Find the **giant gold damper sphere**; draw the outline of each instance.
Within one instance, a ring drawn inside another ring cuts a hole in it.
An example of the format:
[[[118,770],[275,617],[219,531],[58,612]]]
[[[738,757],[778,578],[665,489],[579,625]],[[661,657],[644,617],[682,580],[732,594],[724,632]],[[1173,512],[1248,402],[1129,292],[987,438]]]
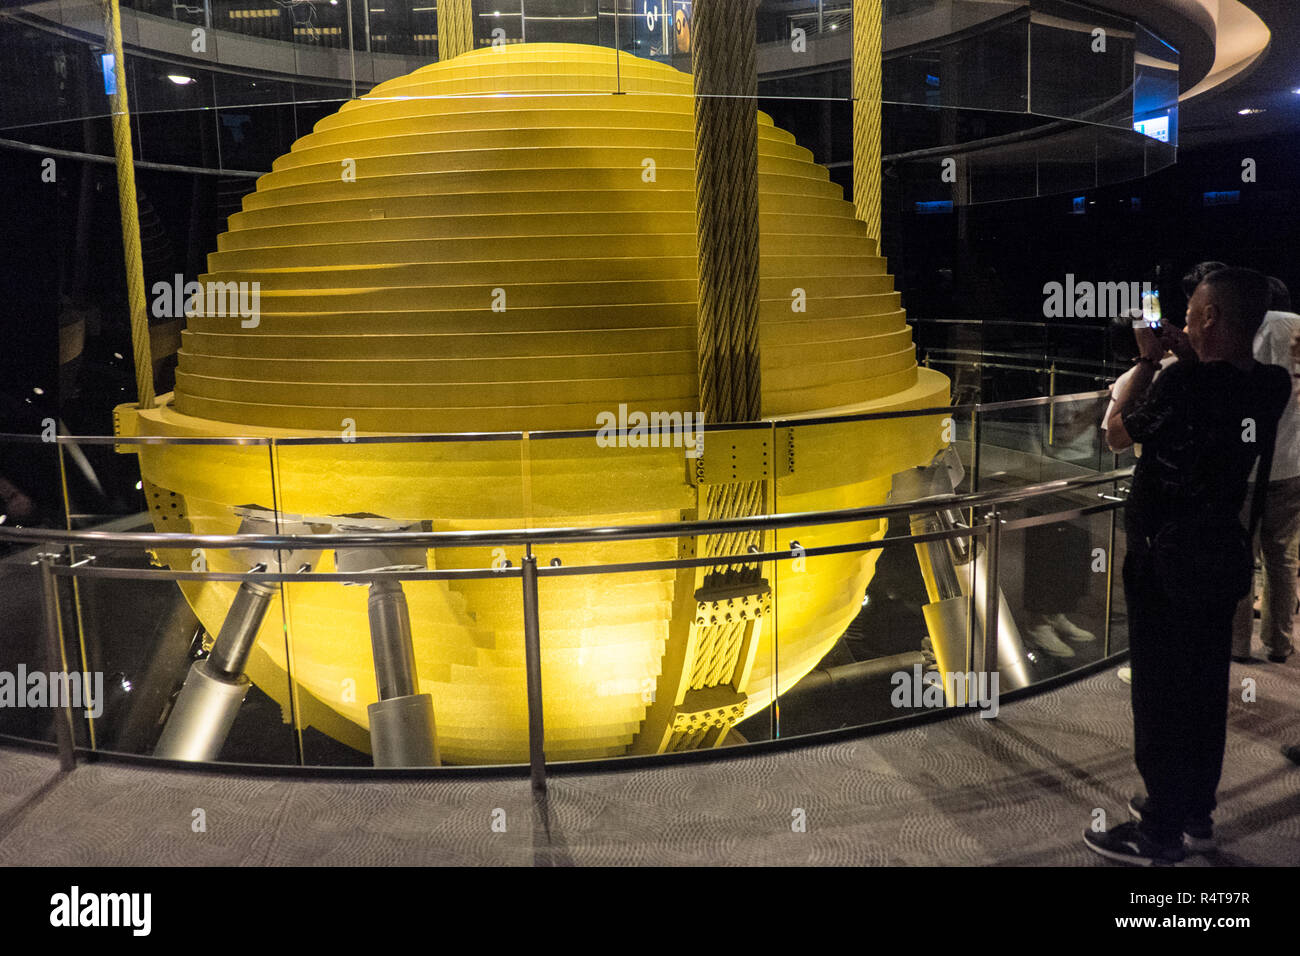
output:
[[[614,447],[587,437],[480,440],[482,433],[593,430],[612,413],[697,410],[694,151],[691,77],[659,63],[582,45],[527,44],[472,52],[384,83],[321,121],[280,158],[229,222],[201,282],[260,284],[260,312],[255,321],[193,304],[184,334],[174,392],[152,410],[118,407],[121,435],[358,438],[321,444],[135,446],[158,530],[214,533],[272,529],[275,509],[291,529],[428,528],[435,531],[680,521],[700,514],[702,481],[726,483],[733,459],[737,476],[768,479],[768,508],[791,513],[885,502],[893,474],[928,463],[943,444],[939,416],[708,434],[700,468],[678,447]],[[856,614],[873,571],[876,552],[829,555],[762,571],[777,599],[749,596],[731,607],[748,622],[731,642],[701,641],[694,569],[542,578],[540,615],[547,758],[557,760],[719,745],[735,722],[758,712],[817,665]],[[948,379],[917,364],[904,313],[876,245],[811,154],[759,113],[762,416],[781,419],[945,406]],[[432,696],[439,756],[447,764],[516,761],[528,758],[522,613],[518,578],[406,582],[417,689]],[[268,602],[247,654],[246,675],[297,720],[364,751],[371,748],[366,707],[378,698],[366,588],[294,582]],[[674,559],[694,552],[687,538],[543,547],[538,557],[571,566]],[[519,565],[521,549],[477,547],[378,559],[384,566],[450,569]],[[811,548],[884,536],[880,521],[784,530],[766,546]],[[182,581],[182,592],[210,633],[218,634],[237,600],[234,582]],[[206,553],[209,571],[247,571],[254,559],[239,550]],[[481,433],[452,441],[365,442],[366,436]],[[347,565],[342,552],[324,551],[305,560],[317,572]],[[194,555],[162,550],[158,560],[189,571]]]

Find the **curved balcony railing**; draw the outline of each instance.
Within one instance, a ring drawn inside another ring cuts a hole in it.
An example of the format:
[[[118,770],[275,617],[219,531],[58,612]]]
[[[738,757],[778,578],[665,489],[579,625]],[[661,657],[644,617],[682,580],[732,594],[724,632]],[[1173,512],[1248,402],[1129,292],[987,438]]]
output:
[[[1057,194],[1148,176],[1175,162],[1181,57],[1168,44],[1137,22],[1064,0],[1016,0],[991,4],[936,2],[887,4],[884,23],[885,160],[903,208],[934,212],[960,205]],[[267,0],[124,0],[123,28],[138,170],[221,175],[237,185],[263,173],[322,117],[383,82],[437,60],[437,3],[393,0],[271,2]],[[102,30],[95,4],[41,0],[0,15],[0,49],[18,65],[31,93],[0,100],[0,145],[54,157],[105,163],[113,156],[88,120],[103,120],[110,114],[97,54]],[[841,169],[850,163],[851,92],[848,87],[852,27],[849,2],[762,0],[757,9],[756,43],[762,105],[846,185]],[[557,41],[611,47],[690,71],[691,0],[474,0],[475,41],[479,46]]]
[[[1099,391],[990,404],[760,423],[749,427],[774,448],[811,448],[830,435],[846,455],[882,454],[901,427],[942,426],[950,452],[929,469],[906,468],[890,482],[857,488],[845,507],[806,509],[795,470],[772,477],[766,515],[726,520],[664,520],[649,512],[613,522],[625,489],[592,486],[575,499],[553,480],[556,464],[596,433],[410,436],[359,439],[196,439],[0,435],[58,471],[67,508],[58,528],[0,526],[5,628],[0,633],[0,673],[60,675],[66,693],[74,671],[96,694],[0,708],[0,736],[58,746],[68,762],[83,752],[278,766],[382,767],[436,763],[402,748],[402,726],[366,707],[429,693],[443,765],[528,765],[540,786],[546,763],[636,758],[822,737],[840,730],[890,726],[975,706],[991,716],[1003,701],[1099,666],[1127,649],[1126,628],[1111,594],[1123,544],[1115,523],[1129,469],[1103,450],[1098,424],[1108,393]],[[337,516],[329,534],[291,510],[295,487],[319,454],[332,454],[337,481],[381,453],[435,482],[459,449],[472,445],[481,458],[516,462],[540,522],[524,527],[360,515]],[[200,472],[238,463],[264,469],[271,518],[235,534],[156,530],[182,511],[158,488],[142,487],[150,503],[99,516],[76,512],[77,480],[89,452],[113,449],[189,455]],[[748,656],[729,684],[700,680],[664,703],[665,639],[697,570],[747,566],[764,585],[728,606],[753,612],[743,636]],[[311,612],[354,614],[338,588],[370,586],[370,649],[363,631],[339,649]],[[237,701],[192,712],[187,671],[242,674],[241,652],[249,664]],[[632,452],[629,475],[652,484],[665,465],[681,469],[681,448]],[[402,661],[400,614],[375,617],[375,603],[407,607],[417,653]],[[702,557],[685,544],[748,532],[750,545]],[[273,620],[255,619],[234,651],[230,635],[261,594]],[[207,735],[218,716],[229,722],[203,757],[175,738]],[[679,602],[648,622],[611,624],[619,612]],[[734,709],[720,725],[695,725],[725,708]],[[737,429],[706,428],[705,444]]]

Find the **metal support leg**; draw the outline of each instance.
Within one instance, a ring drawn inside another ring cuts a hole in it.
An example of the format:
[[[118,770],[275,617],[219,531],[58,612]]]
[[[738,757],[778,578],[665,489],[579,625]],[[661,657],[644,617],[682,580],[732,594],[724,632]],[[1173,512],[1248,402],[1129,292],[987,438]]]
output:
[[[1014,621],[997,584],[996,568],[990,578],[989,561],[996,558],[997,541],[987,541],[977,556],[972,535],[972,546],[962,550],[945,541],[922,542],[914,545],[929,601],[922,609],[940,673],[947,675],[954,671],[969,673],[979,668],[988,674],[997,669],[1004,688],[1017,688],[1029,684],[1025,652]],[[890,501],[914,501],[933,496],[951,494],[962,478],[961,471],[948,461],[951,449],[924,467],[894,474]],[[956,520],[950,511],[918,512],[912,516],[910,530],[915,535],[955,529]],[[993,627],[994,637],[976,650],[981,631],[980,616],[985,616],[983,628]],[[998,535],[991,523],[985,525],[986,539]],[[945,692],[951,701],[956,699],[945,675]],[[964,561],[966,578],[962,577],[958,558]],[[990,603],[994,610],[989,618]]]
[[[278,585],[265,585],[246,581],[241,584],[208,658],[193,663],[155,749],[155,756],[184,761],[212,761],[218,759],[251,684],[244,672],[247,660]],[[253,570],[266,570],[262,564]]]
[[[252,682],[243,673],[261,627],[280,584],[242,581],[208,657],[193,664],[172,709],[154,752],[155,756],[184,761],[212,761],[218,759]],[[303,521],[290,521],[265,508],[250,504],[234,510],[241,518],[239,534],[310,534],[311,527]],[[243,553],[252,573],[295,566],[301,571],[309,570],[317,558],[314,552],[300,551],[283,552],[272,549],[255,549]]]
[[[533,790],[546,791],[546,776],[544,746],[544,722],[541,679],[537,573],[536,558],[528,546],[522,564],[524,630],[530,761],[530,778]]]
[[[370,727],[373,760],[376,767],[404,767],[437,766],[439,762],[431,694],[419,694],[408,606],[400,581],[377,581],[371,585],[368,604],[374,664],[379,700],[367,708]]]
[[[53,555],[42,554],[39,561],[40,567],[44,613],[44,626],[50,671],[64,671],[64,661],[60,624],[57,579],[53,572]],[[76,766],[75,745],[70,700],[65,699],[62,706],[56,706],[54,710],[54,728],[62,772],[72,771]]]

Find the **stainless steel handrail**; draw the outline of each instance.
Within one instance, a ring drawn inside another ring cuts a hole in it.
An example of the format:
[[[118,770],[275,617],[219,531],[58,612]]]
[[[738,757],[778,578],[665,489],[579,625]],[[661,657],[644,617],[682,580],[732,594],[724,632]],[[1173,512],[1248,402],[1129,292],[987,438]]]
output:
[[[685,527],[698,534],[702,528],[776,527],[848,521],[868,515],[882,517],[954,507],[992,505],[982,523],[942,531],[810,548],[798,548],[798,557],[879,549],[893,543],[985,537],[988,549],[985,639],[980,664],[987,671],[997,666],[998,545],[1005,522],[1000,516],[997,505],[1111,483],[1132,475],[1131,468],[1079,479],[1065,479],[999,492],[935,496],[897,504],[833,512],[819,512],[695,523],[669,523],[601,529],[548,529],[508,532],[512,540],[523,540],[526,551],[521,568],[353,573],[303,573],[291,574],[196,572],[94,566],[93,558],[62,567],[56,563],[57,555],[48,551],[39,553],[47,649],[53,660],[62,660],[62,641],[58,621],[57,577],[112,577],[260,581],[367,581],[497,577],[522,579],[523,593],[530,776],[534,790],[546,790],[545,725],[541,675],[540,632],[537,608],[539,575],[609,574],[625,571],[788,560],[796,556],[795,548],[742,555],[572,567],[539,567],[532,546],[540,536],[548,541],[596,538],[603,541],[675,535]],[[367,535],[261,536],[257,535],[109,534],[97,532],[60,532],[47,529],[6,529],[0,526],[0,538],[69,543],[151,539],[185,541],[280,542],[331,540],[349,544],[437,539],[500,538],[501,532],[462,532],[425,535],[397,533]],[[74,716],[66,705],[55,716],[56,743],[64,773],[76,767]],[[1112,498],[1105,503],[1012,522],[1026,524],[1119,508],[1123,501]],[[1109,593],[1106,643],[1109,647]]]
[[[400,545],[410,547],[462,547],[508,544],[573,543],[592,541],[617,541],[705,535],[742,531],[829,524],[907,516],[917,512],[1007,504],[1124,480],[1132,476],[1132,467],[1092,476],[1056,480],[1010,489],[929,497],[906,502],[849,509],[775,514],[691,522],[670,522],[590,528],[573,527],[433,532],[376,532],[360,534],[284,535],[232,535],[74,531],[38,528],[0,528],[0,541],[164,547],[265,548],[284,550]]]
[[[198,437],[186,436],[109,436],[56,434],[48,438],[38,434],[0,432],[0,442],[36,444],[159,445],[225,445],[270,446],[459,442],[545,440],[594,437],[603,430],[597,428],[587,429],[542,430],[528,431],[423,433],[359,436],[344,438],[338,435],[273,437],[269,436]],[[988,403],[972,403],[886,411],[766,419],[755,422],[704,422],[698,427],[706,433],[731,430],[749,430],[891,420],[903,418],[975,413],[983,414],[1024,407],[1041,406],[1094,399],[1109,395],[1105,389],[1064,395],[1050,395]]]

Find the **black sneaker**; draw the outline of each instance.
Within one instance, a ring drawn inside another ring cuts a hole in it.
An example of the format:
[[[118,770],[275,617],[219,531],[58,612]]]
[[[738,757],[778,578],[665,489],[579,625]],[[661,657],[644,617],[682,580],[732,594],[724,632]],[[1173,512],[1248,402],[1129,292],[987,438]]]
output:
[[[1217,847],[1213,832],[1212,818],[1208,816],[1200,819],[1190,819],[1184,822],[1184,846],[1188,852],[1201,854],[1213,852]],[[1141,821],[1146,805],[1146,797],[1139,795],[1131,798],[1128,806],[1131,815],[1135,821]]]
[[[1270,652],[1267,656],[1268,661],[1274,663],[1285,663],[1293,653],[1293,649],[1289,649],[1284,653],[1276,653]]]
[[[1145,866],[1172,866],[1186,859],[1186,852],[1182,845],[1163,846],[1152,841],[1141,832],[1137,823],[1129,821],[1109,831],[1096,832],[1086,828],[1083,835],[1085,844],[1093,851],[1109,859],[1132,865]]]

